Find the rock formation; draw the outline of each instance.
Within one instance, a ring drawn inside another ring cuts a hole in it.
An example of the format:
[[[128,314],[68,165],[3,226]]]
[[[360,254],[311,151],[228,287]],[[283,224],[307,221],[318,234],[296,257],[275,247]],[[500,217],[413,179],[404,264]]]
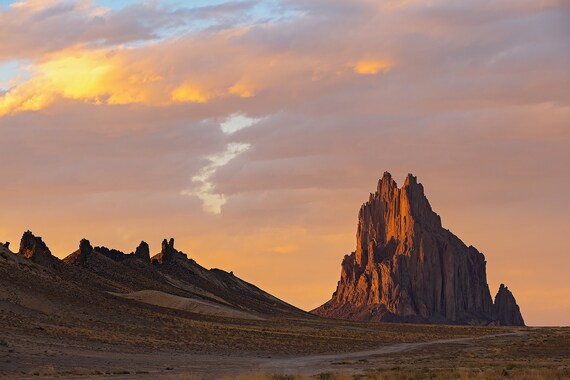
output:
[[[187,256],[174,248],[174,240],[172,237],[168,242],[165,238],[162,242],[162,247],[161,252],[154,256],[152,260],[154,262],[162,264],[171,263],[175,261],[176,257],[181,256],[187,259]]]
[[[111,249],[104,246],[98,246],[93,248],[93,252],[94,251],[98,252],[111,259],[115,261],[121,261],[126,259],[130,256],[121,251],[115,249]]]
[[[88,261],[95,255],[99,257],[103,256],[117,262],[129,261],[139,259],[146,263],[151,263],[149,246],[146,242],[142,241],[133,253],[127,254],[119,250],[100,246],[92,247],[91,243],[86,239],[82,239],[79,245],[79,249],[66,257],[63,261],[68,264],[74,264],[84,266],[88,266]],[[166,249],[162,248],[168,258],[171,252],[177,252],[173,247],[173,242],[172,240],[170,249],[167,242],[167,245]]]
[[[423,187],[412,174],[408,175],[401,189],[387,172],[377,185],[377,190],[361,208],[358,215],[357,242],[356,251],[345,257],[342,263],[341,278],[331,300],[312,312],[320,315],[345,319],[445,323],[489,323],[495,320],[495,312],[486,279],[486,263],[484,255],[472,246],[467,246],[453,234],[442,227],[440,218],[432,209],[424,193]],[[503,308],[507,314],[512,309],[510,301],[506,301]],[[505,316],[503,320],[518,324],[519,320]]]
[[[43,241],[41,237],[36,237],[32,232],[28,230],[22,236],[19,249],[18,254],[34,262],[43,266],[50,267],[55,266],[58,259],[54,257],[48,247]]]
[[[91,255],[93,251],[93,248],[88,239],[81,239],[79,246],[78,255],[78,261],[81,265],[85,265],[87,261]]]
[[[149,245],[144,241],[142,241],[136,249],[134,253],[135,256],[146,262],[150,262],[150,252]]]
[[[524,321],[519,308],[513,295],[507,287],[503,284],[501,284],[498,292],[495,297],[494,306],[494,317],[500,325],[509,326],[524,326]]]

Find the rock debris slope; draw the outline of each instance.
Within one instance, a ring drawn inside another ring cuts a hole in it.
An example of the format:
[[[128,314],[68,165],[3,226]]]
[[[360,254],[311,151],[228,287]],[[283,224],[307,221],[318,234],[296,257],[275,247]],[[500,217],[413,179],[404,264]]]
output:
[[[101,305],[97,312],[119,305],[128,309],[135,300],[147,309],[149,305],[175,309],[192,314],[197,314],[256,320],[278,317],[294,318],[315,317],[281,300],[228,272],[218,269],[206,269],[174,247],[174,239],[164,240],[161,252],[151,258],[149,245],[144,241],[130,254],[102,246],[93,246],[88,239],[81,239],[77,250],[61,260],[54,256],[41,237],[36,236],[27,230],[22,236],[19,251],[14,254],[9,248],[9,243],[0,243],[0,307],[4,299],[20,299],[19,307],[28,304],[41,311],[75,313],[95,305]]]
[[[358,215],[357,242],[356,251],[345,257],[342,263],[341,278],[331,300],[313,311],[317,315],[344,319],[400,322],[525,325],[512,293],[502,285],[493,304],[486,277],[486,263],[484,255],[472,246],[467,246],[455,235],[442,227],[440,217],[432,209],[424,193],[424,189],[415,176],[408,175],[402,187],[399,187],[387,171],[378,183],[377,190],[361,208]]]

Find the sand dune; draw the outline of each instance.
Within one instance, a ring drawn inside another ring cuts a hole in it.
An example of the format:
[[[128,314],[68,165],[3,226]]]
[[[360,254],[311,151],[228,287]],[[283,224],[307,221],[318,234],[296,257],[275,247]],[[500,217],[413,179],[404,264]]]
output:
[[[202,300],[178,296],[155,290],[144,290],[128,293],[110,293],[120,297],[134,300],[145,303],[168,308],[187,311],[199,314],[219,316],[224,317],[261,320],[261,317],[229,307]]]

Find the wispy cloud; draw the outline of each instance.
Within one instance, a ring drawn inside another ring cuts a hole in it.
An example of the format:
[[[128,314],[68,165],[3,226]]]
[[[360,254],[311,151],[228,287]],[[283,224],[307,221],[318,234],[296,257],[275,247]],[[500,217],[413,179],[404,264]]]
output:
[[[260,118],[251,118],[244,115],[240,113],[234,113],[227,117],[220,125],[223,132],[227,134],[232,134],[238,131],[252,126],[261,120]]]
[[[250,148],[250,144],[236,143],[229,143],[223,152],[205,157],[208,163],[200,170],[199,174],[192,177],[192,181],[194,185],[191,189],[185,190],[181,192],[182,195],[198,197],[203,203],[203,211],[215,214],[220,214],[222,210],[222,206],[227,202],[227,197],[223,194],[217,191],[212,179],[217,170],[227,164],[236,157]]]

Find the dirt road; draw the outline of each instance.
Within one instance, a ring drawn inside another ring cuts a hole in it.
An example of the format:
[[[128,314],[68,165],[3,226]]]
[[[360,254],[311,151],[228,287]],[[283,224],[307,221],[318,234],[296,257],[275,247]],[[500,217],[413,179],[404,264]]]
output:
[[[273,373],[301,374],[310,375],[333,371],[357,372],[366,368],[371,358],[377,358],[385,355],[409,351],[431,345],[452,344],[468,344],[474,340],[489,339],[510,336],[518,336],[528,334],[528,331],[514,331],[509,333],[495,334],[472,337],[443,339],[425,342],[409,343],[400,343],[380,347],[376,349],[356,352],[322,355],[314,355],[298,357],[274,358],[266,359],[258,368],[264,372]]]

